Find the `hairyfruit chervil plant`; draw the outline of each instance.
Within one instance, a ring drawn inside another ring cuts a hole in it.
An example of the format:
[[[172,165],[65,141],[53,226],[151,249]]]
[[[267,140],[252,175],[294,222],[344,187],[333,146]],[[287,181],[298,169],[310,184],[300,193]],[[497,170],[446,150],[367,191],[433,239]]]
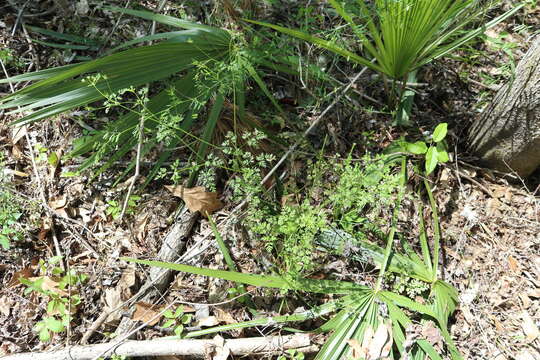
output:
[[[40,120],[71,110],[105,100],[103,108],[107,113],[112,107],[125,111],[106,125],[104,129],[93,131],[74,142],[74,148],[66,157],[91,154],[82,164],[78,170],[84,170],[105,160],[95,174],[101,173],[134,148],[140,140],[140,131],[144,132],[144,143],[141,150],[141,156],[147,155],[160,144],[164,146],[148,179],[152,179],[176,146],[183,146],[194,151],[196,163],[202,161],[211,142],[216,125],[227,97],[232,97],[238,117],[242,120],[244,112],[246,81],[252,79],[277,108],[281,110],[263,81],[256,67],[259,63],[268,65],[259,54],[250,52],[242,33],[190,22],[169,16],[129,9],[107,8],[111,10],[139,17],[184,30],[158,33],[126,42],[112,50],[112,54],[90,61],[53,68],[0,80],[0,83],[37,81],[33,84],[0,100],[0,109],[17,108],[10,113],[28,113],[14,123],[25,124]],[[162,90],[155,94],[147,86],[157,83]],[[125,49],[149,41],[162,41],[154,44]],[[286,58],[279,68],[291,68]],[[200,136],[195,135],[195,124],[202,128]],[[206,120],[198,120],[208,107]],[[126,172],[133,168],[136,164],[134,159]]]
[[[490,21],[472,30],[467,28],[471,23],[484,20],[480,17],[500,1],[467,0],[377,0],[369,2],[358,0],[353,2],[354,10],[348,10],[348,6],[338,0],[328,0],[338,14],[349,24],[363,49],[363,56],[337,45],[334,41],[329,41],[298,30],[257,21],[247,20],[253,23],[269,27],[284,33],[312,43],[344,57],[349,61],[365,66],[393,80],[391,89],[387,86],[390,106],[397,105],[404,89],[396,86],[401,79],[403,87],[410,74],[424,65],[446,55],[470,40],[509,17],[525,5],[519,5]]]
[[[376,283],[372,288],[351,282],[332,280],[319,280],[297,277],[247,274],[234,271],[215,270],[179,264],[129,258],[121,258],[127,261],[224,279],[242,284],[300,292],[325,294],[333,298],[309,310],[291,315],[275,316],[188,333],[187,338],[201,336],[217,332],[256,326],[267,326],[280,323],[302,321],[318,317],[326,318],[327,322],[313,332],[319,333],[330,332],[330,336],[316,356],[317,360],[328,360],[349,359],[359,348],[367,351],[375,358],[398,359],[402,358],[442,360],[444,351],[440,344],[436,344],[421,336],[416,338],[409,335],[417,330],[435,331],[446,344],[446,351],[453,360],[462,359],[448,331],[448,321],[457,304],[457,292],[452,286],[439,279],[437,268],[440,253],[440,232],[436,205],[427,181],[424,186],[431,204],[435,232],[432,248],[428,242],[421,211],[419,211],[421,222],[420,240],[421,254],[417,255],[408,244],[401,244],[406,253],[401,253],[394,249],[394,238],[396,234],[399,205],[405,193],[407,158],[401,155],[400,183],[397,201],[392,214],[391,226],[386,238],[386,246],[382,248],[367,241],[357,242],[380,270]],[[399,274],[423,282],[421,291],[408,291],[415,294],[424,293],[422,303],[390,290],[385,290],[386,272]],[[336,299],[334,295],[344,295]]]

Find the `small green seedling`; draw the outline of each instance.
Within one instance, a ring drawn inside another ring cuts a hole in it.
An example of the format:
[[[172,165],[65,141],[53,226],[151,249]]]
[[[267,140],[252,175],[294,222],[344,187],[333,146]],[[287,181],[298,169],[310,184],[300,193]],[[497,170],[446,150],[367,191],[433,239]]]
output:
[[[183,336],[184,326],[190,323],[192,319],[192,315],[184,314],[184,306],[179,306],[174,313],[169,309],[164,312],[163,315],[167,320],[165,322],[162,326],[162,328],[173,328],[175,335],[182,339]]]
[[[60,320],[53,316],[43,317],[43,320],[39,322],[34,326],[34,330],[39,333],[39,340],[43,342],[48,342],[51,338],[51,333],[62,333],[65,329],[65,324],[63,320]]]
[[[61,256],[54,256],[47,261],[41,260],[38,264],[41,276],[31,279],[22,278],[18,280],[27,287],[24,291],[24,295],[34,292],[41,294],[47,297],[48,301],[47,306],[47,315],[34,326],[34,330],[38,333],[39,339],[44,342],[48,341],[52,338],[52,333],[59,333],[63,332],[70,322],[72,313],[81,302],[80,296],[66,291],[71,287],[81,284],[87,279],[87,275],[81,274],[77,274],[73,269],[65,272],[61,267],[57,266],[61,260]]]
[[[448,123],[440,123],[435,129],[429,142],[429,148],[425,141],[418,141],[414,143],[404,142],[403,145],[405,151],[417,155],[425,155],[425,169],[426,175],[431,174],[439,163],[445,163],[449,161],[449,157],[444,140],[447,134],[448,128]]]
[[[122,208],[123,204],[115,200],[111,200],[107,202],[108,206],[106,210],[106,214],[111,216],[115,220],[120,218],[122,212]],[[134,214],[136,209],[137,203],[142,197],[135,195],[131,195],[129,198],[126,210],[126,214]]]
[[[278,360],[303,360],[306,358],[305,357],[304,353],[297,351],[299,350],[294,349],[290,349],[285,351],[285,355],[282,355],[278,357]]]

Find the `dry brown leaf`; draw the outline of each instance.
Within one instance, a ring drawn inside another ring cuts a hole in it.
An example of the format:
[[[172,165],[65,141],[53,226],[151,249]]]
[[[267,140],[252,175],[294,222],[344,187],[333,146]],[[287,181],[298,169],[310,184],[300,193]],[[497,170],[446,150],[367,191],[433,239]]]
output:
[[[149,303],[143,302],[139,302],[135,304],[135,310],[132,317],[133,321],[140,321],[148,324],[152,326],[157,324],[162,318],[161,312],[165,309],[166,305],[154,305]]]
[[[392,339],[390,327],[381,320],[376,331],[370,326],[365,330],[361,345],[357,340],[353,339],[347,340],[352,349],[352,355],[353,359],[372,360],[378,359],[382,360],[387,359],[388,356],[392,347]]]
[[[33,271],[31,267],[26,267],[21,270],[14,273],[13,277],[7,285],[7,287],[10,287],[15,286],[20,284],[20,279],[23,278],[29,278],[33,275]]]
[[[28,174],[24,172],[19,171],[7,168],[3,170],[4,175],[12,175],[22,177],[29,177],[29,174]]]
[[[11,300],[8,296],[4,295],[5,296],[0,297],[0,314],[4,315],[5,316],[9,316],[10,314],[11,308],[13,307],[12,298]]]
[[[122,274],[117,286],[124,290],[124,291],[127,290],[136,284],[136,278],[135,265],[131,264],[123,270]]]
[[[220,323],[231,324],[237,323],[237,322],[232,315],[228,312],[224,310],[217,308],[216,308],[214,312],[216,317]]]
[[[24,126],[16,126],[12,128],[11,141],[13,145],[17,144],[22,138],[26,136],[27,132],[27,125],[22,125]]]
[[[48,276],[42,276],[38,277],[31,277],[27,279],[33,282],[40,279],[43,279],[43,282],[41,284],[41,288],[44,290],[53,292],[61,296],[69,296],[71,295],[67,292],[63,290],[58,287],[59,283],[59,279],[50,277]],[[73,295],[75,290],[71,288],[71,294]]]
[[[529,312],[523,311],[522,313],[522,317],[523,321],[522,324],[522,328],[526,336],[526,339],[528,343],[532,342],[537,338],[539,337],[540,333],[540,331],[538,327],[528,313]]]
[[[535,288],[537,289],[532,290],[527,293],[528,296],[532,298],[540,298],[540,288]]]
[[[190,211],[194,212],[198,211],[202,214],[211,214],[224,206],[218,198],[218,193],[214,192],[206,192],[205,187],[199,186],[192,188],[188,188],[178,185],[176,186],[164,186],[175,196],[182,198]]]
[[[22,160],[24,156],[24,154],[20,146],[16,144],[12,146],[12,154],[14,158],[18,160]]]
[[[355,339],[351,339],[347,341],[348,345],[352,348],[352,358],[355,359],[360,359],[365,358],[365,354],[361,354],[363,353],[363,350],[361,344]]]
[[[510,256],[508,258],[508,263],[510,270],[514,272],[518,272],[518,271],[520,267],[517,260],[514,257]]]
[[[204,327],[210,327],[215,326],[219,324],[219,322],[216,316],[209,316],[200,319],[197,321],[195,326]]]
[[[108,288],[110,289],[105,289],[104,294],[104,298],[105,306],[103,310],[105,312],[112,312],[107,318],[105,322],[108,323],[119,320],[122,315],[120,310],[122,310],[117,308],[122,304],[121,293],[121,289],[117,288]],[[113,312],[113,310],[117,310]]]
[[[216,336],[215,336],[213,340],[215,341],[216,345],[212,359],[213,360],[225,360],[229,359],[230,354],[230,350],[228,346],[225,343],[225,339],[218,335]]]
[[[422,325],[421,336],[425,339],[432,345],[434,345],[434,346],[443,342],[443,339],[439,330],[434,324],[433,322],[429,321]]]
[[[390,352],[392,345],[391,327],[386,324],[385,322],[381,321],[374,335],[369,348],[368,357],[370,359],[383,359],[387,358]]]
[[[62,195],[62,196],[51,198],[49,201],[49,206],[53,209],[55,210],[60,209],[65,207],[67,203],[67,199],[65,195]]]

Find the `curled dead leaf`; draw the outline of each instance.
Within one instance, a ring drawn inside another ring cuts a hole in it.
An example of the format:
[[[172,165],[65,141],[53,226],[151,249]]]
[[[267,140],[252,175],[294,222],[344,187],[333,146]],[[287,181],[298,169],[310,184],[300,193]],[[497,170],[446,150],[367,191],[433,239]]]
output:
[[[156,305],[144,302],[139,302],[135,304],[135,310],[132,317],[133,321],[140,321],[146,323],[151,326],[156,325],[160,321],[162,317],[161,312],[165,309],[165,305]]]
[[[187,188],[178,184],[177,186],[165,186],[173,195],[182,198],[190,211],[194,212],[198,211],[202,214],[211,214],[215,211],[223,207],[223,205],[218,198],[218,193],[214,192],[206,192],[205,188],[201,186],[191,188]]]
[[[33,275],[33,271],[31,267],[25,267],[19,271],[15,272],[12,278],[8,284],[7,285],[8,288],[14,286],[19,285],[20,283],[19,279],[24,278],[29,278]]]

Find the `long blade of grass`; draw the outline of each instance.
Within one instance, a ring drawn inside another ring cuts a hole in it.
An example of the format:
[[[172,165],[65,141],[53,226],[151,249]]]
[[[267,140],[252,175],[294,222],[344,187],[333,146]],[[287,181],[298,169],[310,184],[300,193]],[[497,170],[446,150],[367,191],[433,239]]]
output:
[[[375,63],[372,62],[347,50],[342,48],[331,42],[306,33],[298,30],[290,29],[280,26],[262,22],[246,19],[246,21],[259,25],[269,27],[273,29],[309,42],[333,52],[346,58],[347,60],[352,61],[365,66],[371,69],[382,72],[382,68]]]
[[[345,294],[362,293],[370,290],[369,288],[353,283],[341,281],[302,279],[287,280],[277,276],[249,274],[219,270],[202,268],[181,264],[170,263],[158,261],[136,259],[132,258],[121,258],[123,260],[140,264],[158,267],[200,275],[208,276],[250,285],[264,287],[320,293],[332,294]]]
[[[154,13],[149,11],[145,11],[130,9],[115,7],[107,6],[103,8],[113,11],[131,15],[139,17],[148,20],[175,27],[179,28],[188,29],[198,29],[203,30],[210,31],[214,33],[225,33],[228,37],[228,32],[224,30],[209,26],[195,23],[170,16]]]

